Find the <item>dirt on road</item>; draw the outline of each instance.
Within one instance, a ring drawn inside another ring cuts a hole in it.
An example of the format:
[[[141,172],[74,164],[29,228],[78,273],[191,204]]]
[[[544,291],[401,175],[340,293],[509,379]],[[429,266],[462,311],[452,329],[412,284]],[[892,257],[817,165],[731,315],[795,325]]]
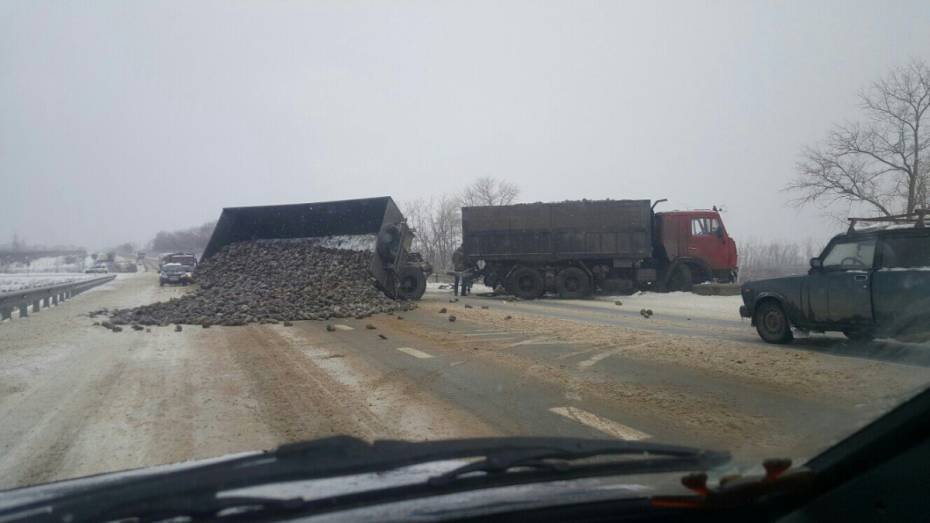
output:
[[[930,381],[927,367],[817,353],[798,347],[771,347],[754,341],[714,340],[717,323],[692,321],[703,337],[663,333],[652,319],[641,318],[652,330],[603,324],[617,307],[611,303],[557,304],[574,309],[572,319],[553,317],[545,303],[531,304],[472,298],[450,303],[447,293],[429,292],[415,311],[344,322],[329,329],[319,321],[295,322],[293,326],[278,325],[160,327],[114,333],[94,324],[88,313],[103,308],[130,307],[180,296],[185,288],[159,286],[152,272],[126,275],[53,308],[0,324],[0,489],[98,473],[272,448],[281,444],[340,434],[364,438],[421,440],[494,435],[563,435],[601,437],[624,433],[645,434],[658,441],[746,451],[751,460],[796,450],[805,457],[866,422]]]
[[[704,370],[736,379],[767,383],[801,396],[817,395],[855,401],[864,397],[887,396],[897,398],[902,390],[912,390],[927,383],[929,370],[880,361],[818,354],[788,346],[770,346],[760,343],[743,343],[706,337],[670,335],[643,330],[538,316],[515,311],[511,303],[496,301],[481,309],[461,302],[449,304],[440,299],[427,300],[420,303],[423,309],[435,314],[444,309],[462,319],[498,328],[518,331],[541,338],[581,343],[594,347],[587,350],[594,355],[599,352],[615,350],[630,358]],[[644,325],[651,327],[655,320],[643,319]],[[746,331],[751,334],[752,330],[747,324]]]
[[[105,307],[128,307],[174,297],[185,291],[180,288],[158,287],[156,276],[143,273],[127,276],[40,313],[0,324],[0,461],[0,489],[104,472],[272,448],[281,444],[337,434],[349,434],[365,438],[427,439],[494,434],[494,430],[451,406],[416,393],[416,386],[400,375],[384,376],[355,358],[336,353],[286,327],[270,325],[204,329],[190,326],[178,333],[171,327],[115,333],[95,325],[87,313]]]

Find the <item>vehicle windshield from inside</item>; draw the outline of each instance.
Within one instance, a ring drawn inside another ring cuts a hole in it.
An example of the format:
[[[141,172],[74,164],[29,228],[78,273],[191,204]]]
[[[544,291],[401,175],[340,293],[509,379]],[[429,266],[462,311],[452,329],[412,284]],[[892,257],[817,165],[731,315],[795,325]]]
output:
[[[888,478],[886,487],[870,487],[846,513],[897,521],[890,498],[921,477],[920,405],[930,383],[930,12],[925,3],[749,2],[396,1],[63,3],[42,0],[4,0],[0,10],[0,523],[36,518],[63,521],[274,520],[309,514],[349,520],[476,519],[505,512],[630,501],[623,508],[666,511],[777,505],[783,497],[811,504],[874,474]],[[574,519],[555,511],[513,519]]]

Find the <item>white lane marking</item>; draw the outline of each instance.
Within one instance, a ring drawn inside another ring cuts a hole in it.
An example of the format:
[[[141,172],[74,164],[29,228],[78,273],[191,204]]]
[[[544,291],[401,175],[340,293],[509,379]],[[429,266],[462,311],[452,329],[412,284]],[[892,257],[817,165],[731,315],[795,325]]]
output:
[[[501,338],[486,338],[478,339],[462,340],[470,343],[487,343],[492,342],[511,341],[517,338],[513,337],[505,337]]]
[[[627,349],[648,345],[645,343],[641,343],[632,345],[620,347],[614,349],[601,352],[584,361],[578,362],[578,367],[582,369],[590,367],[596,364],[607,357],[620,353]]]
[[[432,358],[433,356],[429,354],[410,347],[398,347],[397,350],[407,354],[414,357],[422,359]]]
[[[571,345],[582,344],[586,342],[574,341],[566,341],[546,339],[531,339],[511,344],[510,347],[513,347],[527,345]]]
[[[556,360],[562,360],[582,355],[589,354],[596,351],[600,350],[598,347],[591,348],[562,354],[556,356]]]
[[[623,440],[636,441],[646,439],[651,437],[650,435],[619,423],[599,416],[578,408],[569,406],[570,407],[554,407],[549,409],[549,411],[595,429],[607,434]]]
[[[348,325],[342,324],[335,324],[334,327],[336,330],[349,331],[354,330],[354,328]]]
[[[486,332],[468,333],[463,335],[467,337],[472,337],[491,336],[505,334],[509,334],[509,331],[490,331]]]
[[[615,349],[601,352],[597,354],[586,360],[582,361],[578,363],[578,367],[582,369],[590,367],[594,365],[604,359],[620,352],[624,349],[619,347],[619,349]]]

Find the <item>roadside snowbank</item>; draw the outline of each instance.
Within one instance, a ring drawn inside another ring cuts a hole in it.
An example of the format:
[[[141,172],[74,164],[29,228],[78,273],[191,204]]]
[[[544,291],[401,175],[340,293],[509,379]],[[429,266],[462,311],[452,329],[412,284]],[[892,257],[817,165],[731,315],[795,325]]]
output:
[[[80,273],[48,273],[18,274],[0,273],[0,292],[7,292],[44,286],[84,280],[100,276],[98,275],[87,275]]]

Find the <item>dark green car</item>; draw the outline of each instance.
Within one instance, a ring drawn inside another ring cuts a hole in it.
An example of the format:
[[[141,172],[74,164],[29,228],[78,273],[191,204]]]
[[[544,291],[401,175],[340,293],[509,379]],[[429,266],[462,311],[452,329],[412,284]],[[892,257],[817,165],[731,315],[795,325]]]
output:
[[[900,224],[858,231],[851,227],[849,231],[833,238],[819,257],[811,259],[809,274],[805,275],[747,282],[741,288],[744,305],[740,307],[740,315],[751,319],[762,339],[770,343],[786,343],[792,340],[792,327],[806,331],[840,331],[853,340],[869,340],[875,337],[891,337],[907,340],[923,337],[930,332],[930,228],[924,227],[922,221],[915,225]]]

